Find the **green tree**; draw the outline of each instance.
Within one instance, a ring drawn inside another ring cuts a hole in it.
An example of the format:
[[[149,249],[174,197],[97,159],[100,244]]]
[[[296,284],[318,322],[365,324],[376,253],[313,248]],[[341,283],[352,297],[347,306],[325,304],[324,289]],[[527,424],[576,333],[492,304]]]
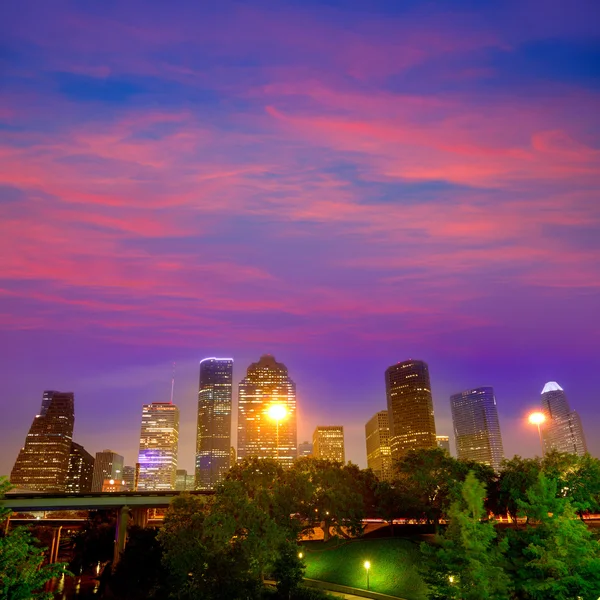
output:
[[[524,459],[516,455],[512,459],[502,461],[498,484],[498,511],[506,514],[512,518],[516,527],[518,527],[519,502],[526,500],[527,496],[527,492],[536,481],[541,469],[541,463],[539,458],[531,459]]]
[[[274,562],[272,570],[272,574],[276,582],[278,592],[280,597],[286,599],[290,598],[300,585],[304,576],[305,566],[303,562],[298,555],[298,547],[296,543],[287,542],[279,548],[277,557]]]
[[[37,547],[35,538],[23,527],[18,527],[10,530],[7,534],[0,534],[0,600],[31,600],[52,599],[52,593],[40,591],[48,581],[56,577],[71,574],[65,570],[66,564],[44,565],[44,551]],[[5,494],[12,486],[3,476],[0,480],[0,503]],[[4,531],[4,524],[11,512],[0,505],[0,521],[1,531]]]
[[[567,600],[580,597],[586,600],[596,599],[600,594],[600,546],[587,527],[577,516],[571,501],[557,493],[559,487],[556,479],[550,479],[541,471],[535,483],[527,492],[527,500],[519,500],[519,508],[528,518],[529,525],[524,531],[514,532],[509,537],[513,584],[518,597],[527,600]]]
[[[497,543],[497,536],[493,522],[483,520],[487,517],[484,505],[485,487],[471,471],[460,488],[460,498],[453,502],[449,510],[449,525],[444,535],[438,538],[436,547],[423,542],[421,547],[426,560],[422,574],[430,589],[428,598],[438,600],[454,598],[464,600],[509,600],[509,580],[502,567],[505,543]]]

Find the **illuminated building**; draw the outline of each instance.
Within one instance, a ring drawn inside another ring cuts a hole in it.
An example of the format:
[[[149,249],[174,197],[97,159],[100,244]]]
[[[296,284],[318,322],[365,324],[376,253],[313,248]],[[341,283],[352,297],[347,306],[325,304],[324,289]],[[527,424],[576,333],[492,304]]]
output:
[[[84,447],[72,441],[69,459],[69,468],[67,478],[65,491],[68,493],[86,493],[91,491],[94,466],[94,458],[86,451]]]
[[[195,489],[195,479],[194,475],[188,475],[187,470],[183,469],[177,469],[176,474],[176,478],[175,491],[189,491]]]
[[[317,458],[330,460],[345,463],[344,435],[343,426],[317,426],[313,434],[313,456]]]
[[[388,412],[384,410],[378,412],[366,423],[365,427],[367,458],[367,465],[381,481],[391,481],[393,477]]]
[[[74,422],[74,396],[72,392],[44,391],[40,413],[36,415],[27,435],[24,446],[20,451],[10,476],[10,481],[16,488],[40,492],[65,492],[67,480]]]
[[[541,398],[542,410],[547,419],[541,426],[543,444],[545,453],[552,450],[580,455],[587,453],[587,447],[581,420],[577,412],[571,410],[567,397],[563,389],[555,382],[547,382],[542,391]]]
[[[298,457],[312,456],[313,450],[313,444],[308,441],[304,441],[306,442],[299,443],[298,446]]]
[[[239,383],[238,414],[238,462],[248,457],[270,458],[278,460],[285,466],[290,466],[297,455],[296,394],[295,383],[289,378],[287,369],[284,364],[276,362],[272,355],[263,355],[258,362],[252,364],[248,367],[247,376]],[[274,418],[268,414],[274,405],[286,413],[279,418]]]
[[[385,375],[388,415],[390,430],[390,443],[393,461],[401,458],[407,451],[415,449],[432,448],[437,447],[433,405],[429,373],[427,363],[417,360],[410,360],[392,365],[386,370]]]
[[[216,485],[222,481],[230,466],[231,430],[232,382],[233,360],[226,358],[206,358],[200,362],[196,451],[195,476],[197,489],[204,490],[214,489]]]
[[[480,387],[461,392],[451,396],[451,407],[457,453],[457,458],[463,460],[469,460],[489,465],[497,472],[500,468],[500,464],[504,457],[502,441],[498,417],[496,401],[492,387]]]
[[[123,479],[125,482],[125,491],[136,491],[136,467],[132,466],[123,466]]]
[[[144,405],[143,404],[139,454],[138,461],[140,465],[137,486],[137,491],[165,491],[174,489],[176,481],[179,429],[179,410],[175,404],[158,402]]]
[[[117,480],[113,479],[106,479],[103,483],[101,491],[105,493],[110,493],[131,491],[127,489],[127,485],[126,481],[121,479]]]
[[[124,457],[109,449],[104,450],[96,453],[95,458],[91,492],[101,492],[105,481],[111,479],[119,481],[123,479]]]
[[[443,435],[436,435],[436,438],[437,446],[448,452],[448,454],[451,454],[449,436]]]

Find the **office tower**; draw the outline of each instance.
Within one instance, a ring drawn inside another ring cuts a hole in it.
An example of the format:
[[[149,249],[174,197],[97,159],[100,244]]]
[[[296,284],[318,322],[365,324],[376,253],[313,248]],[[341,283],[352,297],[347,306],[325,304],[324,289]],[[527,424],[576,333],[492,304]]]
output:
[[[223,479],[230,466],[231,430],[232,382],[233,360],[226,358],[207,358],[200,361],[196,454],[195,472],[197,489],[204,490],[214,489]]]
[[[409,450],[432,448],[437,447],[432,397],[428,367],[425,362],[417,360],[408,360],[389,367],[385,372],[385,376],[391,451],[393,460],[399,459]]]
[[[86,451],[84,447],[72,441],[69,459],[69,468],[66,483],[66,487],[65,491],[68,493],[87,493],[91,491],[94,466],[95,459]]]
[[[74,396],[72,392],[44,391],[40,413],[36,415],[27,435],[24,446],[20,451],[10,476],[10,482],[18,489],[40,492],[65,492],[68,473],[74,421]]]
[[[450,445],[449,436],[443,435],[436,435],[436,438],[437,446],[447,451],[449,455],[451,454],[450,449]]]
[[[271,458],[278,460],[286,467],[290,466],[297,455],[296,398],[295,383],[289,378],[286,366],[277,362],[272,355],[263,355],[258,362],[252,364],[248,367],[247,376],[239,383],[238,418],[238,462],[248,457]]]
[[[372,469],[376,476],[383,481],[391,481],[393,478],[388,412],[385,410],[377,412],[366,424],[365,427],[367,458],[367,464],[368,468]]]
[[[179,410],[175,404],[159,402],[143,405],[139,454],[138,461],[140,465],[137,487],[137,491],[166,491],[175,489],[177,462],[179,427]]]
[[[571,410],[567,397],[563,389],[555,382],[547,382],[542,391],[541,398],[542,410],[546,417],[546,421],[541,427],[544,451],[556,450],[581,456],[587,452],[587,448],[582,424],[579,416],[576,411]]]
[[[123,479],[124,457],[109,449],[106,449],[100,452],[97,452],[95,457],[91,492],[102,492],[105,481],[112,479],[118,481]]]
[[[343,426],[318,426],[313,433],[313,456],[317,458],[330,460],[345,463],[344,435]]]
[[[175,491],[189,491],[195,489],[195,479],[194,475],[186,473],[188,471],[184,469],[177,469],[176,474],[176,480]]]
[[[496,403],[493,387],[481,387],[464,391],[451,396],[451,408],[458,459],[476,461],[490,466],[498,472],[504,456]]]
[[[299,459],[301,457],[312,456],[313,452],[313,445],[312,443],[308,441],[304,441],[304,442],[298,444],[298,455]]]
[[[125,481],[125,491],[135,491],[136,487],[136,481],[135,483],[136,478],[135,473],[136,475],[136,468],[133,466],[123,466],[123,481]]]

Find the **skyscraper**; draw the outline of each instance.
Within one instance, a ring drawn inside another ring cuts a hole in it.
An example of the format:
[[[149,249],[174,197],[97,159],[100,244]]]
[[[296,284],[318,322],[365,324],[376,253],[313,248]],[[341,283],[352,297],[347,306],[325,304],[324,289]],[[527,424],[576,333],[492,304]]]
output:
[[[493,387],[480,387],[461,392],[451,396],[451,407],[458,459],[470,460],[486,464],[499,471],[501,462],[504,456],[496,403]]]
[[[572,411],[563,388],[555,382],[547,382],[542,390],[541,399],[542,410],[546,416],[546,420],[541,429],[545,452],[552,450],[580,455],[586,454],[587,448],[582,424],[580,418],[576,411]]]
[[[179,429],[179,410],[176,405],[170,403],[154,403],[143,405],[140,441],[139,457],[138,461],[140,465],[137,489],[139,491],[166,491],[175,489],[177,464]]]
[[[196,454],[195,472],[197,489],[206,490],[214,489],[217,484],[221,482],[230,467],[232,388],[232,380],[233,360],[226,358],[207,358],[200,361]]]
[[[377,412],[366,424],[365,427],[367,458],[367,464],[368,468],[372,469],[376,476],[383,481],[391,481],[393,477],[388,412],[385,410]]]
[[[94,458],[86,451],[84,447],[72,441],[69,459],[69,468],[66,483],[66,487],[65,491],[68,493],[85,493],[91,491],[94,466]]]
[[[136,466],[129,466],[125,465],[123,468],[123,475],[122,479],[125,481],[125,485],[126,491],[136,491]]]
[[[74,396],[72,392],[44,391],[40,413],[36,415],[25,440],[25,445],[20,451],[10,476],[11,483],[17,488],[40,492],[65,492],[74,424]]]
[[[317,426],[313,434],[313,457],[324,459],[345,463],[344,433],[343,426]]]
[[[193,474],[188,474],[186,469],[177,469],[176,474],[176,480],[175,491],[189,491],[195,489],[195,478]]]
[[[386,370],[385,375],[391,450],[393,460],[400,459],[409,449],[436,448],[436,434],[429,373],[427,363],[417,360],[410,360],[392,365]]]
[[[238,420],[238,461],[248,457],[271,458],[279,460],[285,467],[290,466],[297,454],[296,395],[295,383],[289,378],[287,369],[284,364],[276,362],[272,355],[263,355],[258,362],[252,364],[248,367],[247,376],[239,383]]]
[[[298,444],[298,457],[301,457],[312,456],[313,452],[313,446],[312,442],[306,441],[305,441]]]
[[[124,457],[109,449],[104,450],[96,453],[95,457],[91,492],[102,492],[105,481],[112,479],[118,481],[123,480],[124,461]]]
[[[436,440],[438,447],[443,449],[447,451],[449,455],[450,453],[451,455],[449,436],[443,435],[436,435]]]

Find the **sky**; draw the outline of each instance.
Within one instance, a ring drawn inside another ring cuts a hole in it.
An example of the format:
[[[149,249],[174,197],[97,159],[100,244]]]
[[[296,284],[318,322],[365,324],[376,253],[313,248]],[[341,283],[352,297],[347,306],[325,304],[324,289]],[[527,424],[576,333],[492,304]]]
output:
[[[485,384],[495,389],[506,456],[534,456],[540,443],[524,416],[538,405],[545,382],[558,381],[582,417],[591,453],[600,456],[600,31],[596,0],[408,1],[297,0],[218,2],[9,0],[0,7],[0,405],[0,473],[9,473],[46,388],[75,392],[75,440],[93,453],[111,447],[133,465],[137,457],[142,404],[169,399],[175,361],[175,401],[181,411],[180,468],[193,469],[199,360],[212,356],[233,357],[236,384],[263,352],[276,355],[298,386],[299,441],[310,438],[315,425],[344,424],[348,459],[366,467],[364,423],[385,405],[384,369],[410,357],[429,363],[438,434],[452,434],[449,395]]]

